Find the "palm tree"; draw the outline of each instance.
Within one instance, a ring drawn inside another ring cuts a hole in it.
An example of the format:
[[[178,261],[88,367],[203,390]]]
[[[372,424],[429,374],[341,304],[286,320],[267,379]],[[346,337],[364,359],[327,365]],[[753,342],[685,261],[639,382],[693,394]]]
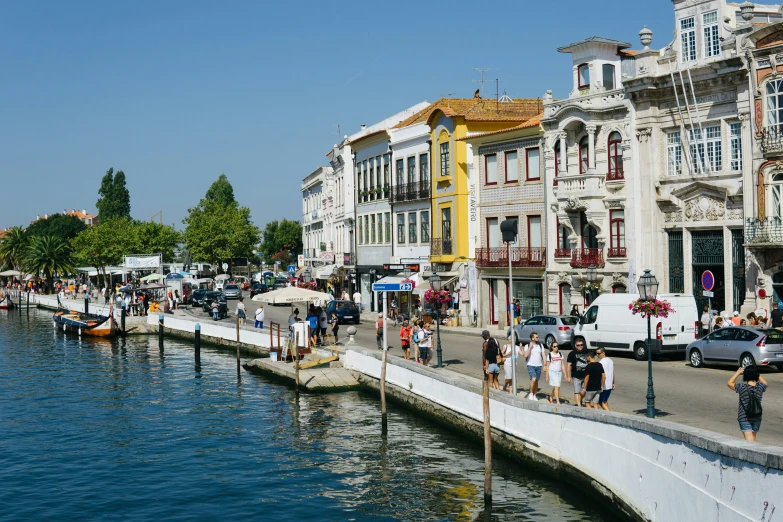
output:
[[[18,226],[9,229],[0,241],[0,263],[19,271],[23,263],[24,253],[27,246],[28,239],[23,228]]]
[[[24,253],[23,265],[26,271],[33,273],[43,273],[51,286],[51,276],[55,274],[64,275],[73,270],[73,260],[71,250],[69,245],[66,241],[54,236],[37,236],[32,238]]]

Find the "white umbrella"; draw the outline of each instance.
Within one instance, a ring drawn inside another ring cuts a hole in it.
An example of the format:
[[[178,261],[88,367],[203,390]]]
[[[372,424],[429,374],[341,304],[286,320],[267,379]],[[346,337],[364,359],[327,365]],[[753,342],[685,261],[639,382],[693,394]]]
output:
[[[255,295],[252,299],[253,301],[271,304],[282,304],[303,303],[314,302],[320,300],[324,301],[329,298],[328,294],[297,287],[291,286],[265,293]]]
[[[23,279],[26,281],[28,281],[34,278],[35,276],[33,274],[29,274]]]
[[[141,281],[151,281],[162,280],[166,277],[161,274],[154,273],[140,278]]]
[[[18,277],[21,275],[19,271],[11,270],[6,270],[8,271],[0,272],[0,276],[3,277]]]
[[[229,280],[230,278],[231,277],[227,274],[220,274],[215,277],[215,280]]]

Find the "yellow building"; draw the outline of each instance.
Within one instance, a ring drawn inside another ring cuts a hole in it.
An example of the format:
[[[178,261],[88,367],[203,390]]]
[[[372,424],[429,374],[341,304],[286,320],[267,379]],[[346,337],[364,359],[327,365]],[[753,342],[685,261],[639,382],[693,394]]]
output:
[[[404,126],[427,122],[431,129],[432,191],[432,232],[430,262],[441,272],[457,271],[456,263],[463,263],[475,256],[471,249],[471,237],[475,237],[478,216],[475,201],[477,187],[476,170],[472,168],[473,154],[471,147],[460,139],[475,133],[483,133],[502,130],[517,126],[539,114],[542,109],[541,99],[512,99],[505,96],[499,100],[476,97],[471,99],[458,99],[442,98],[399,125]]]

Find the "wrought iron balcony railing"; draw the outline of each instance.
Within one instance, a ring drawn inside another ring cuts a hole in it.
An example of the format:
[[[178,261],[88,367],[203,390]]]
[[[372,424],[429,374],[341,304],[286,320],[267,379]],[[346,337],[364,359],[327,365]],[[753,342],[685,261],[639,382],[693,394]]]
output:
[[[453,240],[450,238],[444,239],[436,238],[432,238],[431,241],[431,256],[453,255]]]
[[[622,168],[619,168],[614,171],[610,171],[606,176],[606,181],[615,181],[624,180],[624,172]]]
[[[407,201],[413,201],[421,199],[429,199],[430,195],[430,181],[427,179],[395,186],[391,189],[391,203],[397,203]]]
[[[596,248],[583,248],[581,249],[572,249],[571,263],[570,263],[573,268],[589,268],[591,265],[597,268],[601,268],[605,266],[605,263],[602,249]]]
[[[546,249],[542,247],[518,247],[510,249],[511,261],[512,267],[544,267],[546,259]],[[509,267],[509,249],[506,247],[498,247],[496,248],[480,248],[476,250],[476,262],[477,266],[486,267]]]
[[[774,153],[783,151],[783,127],[777,126],[767,127],[762,130],[761,143],[761,148],[764,153]]]
[[[555,257],[571,257],[572,250],[569,248],[556,248],[554,254]]]
[[[750,218],[746,220],[745,227],[745,242],[750,246],[764,244],[777,244],[779,247],[783,240],[783,220],[779,217],[769,217],[764,219],[758,219]]]
[[[608,257],[611,258],[623,258],[627,257],[627,252],[626,248],[610,248],[608,251]]]

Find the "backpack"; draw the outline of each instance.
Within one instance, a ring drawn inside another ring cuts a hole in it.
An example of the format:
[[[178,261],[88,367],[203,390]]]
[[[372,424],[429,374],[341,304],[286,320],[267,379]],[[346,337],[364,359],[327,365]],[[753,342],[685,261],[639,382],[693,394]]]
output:
[[[762,417],[763,410],[760,399],[758,397],[755,392],[755,387],[748,386],[749,397],[747,405],[745,408],[745,413],[748,418],[757,419]]]

